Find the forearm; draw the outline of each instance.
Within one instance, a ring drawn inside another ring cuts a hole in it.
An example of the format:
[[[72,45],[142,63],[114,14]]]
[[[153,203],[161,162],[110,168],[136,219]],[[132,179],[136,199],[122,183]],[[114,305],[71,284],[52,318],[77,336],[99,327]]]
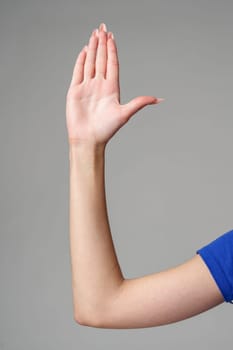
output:
[[[106,304],[115,294],[124,279],[118,262],[112,239],[108,218],[105,191],[105,152],[104,148],[71,144],[69,148],[70,172],[70,248],[71,258],[74,317],[78,320],[87,320],[94,316],[103,313]]]

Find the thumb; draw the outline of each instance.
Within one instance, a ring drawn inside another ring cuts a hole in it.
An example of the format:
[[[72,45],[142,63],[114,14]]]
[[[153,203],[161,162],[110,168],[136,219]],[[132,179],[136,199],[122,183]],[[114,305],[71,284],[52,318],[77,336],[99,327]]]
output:
[[[141,109],[148,105],[153,104],[158,104],[158,103],[163,101],[164,100],[163,98],[159,98],[152,96],[139,96],[133,99],[129,102],[123,105],[122,106],[122,111],[123,115],[126,119],[130,118],[130,117]]]

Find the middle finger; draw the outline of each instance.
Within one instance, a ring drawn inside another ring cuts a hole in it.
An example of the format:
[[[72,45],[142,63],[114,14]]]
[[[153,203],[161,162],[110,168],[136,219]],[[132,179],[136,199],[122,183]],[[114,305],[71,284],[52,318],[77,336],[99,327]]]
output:
[[[107,55],[107,33],[104,29],[104,26],[100,26],[102,29],[99,30],[99,38],[97,51],[96,56],[96,77],[99,78],[97,77],[105,78],[106,73]]]

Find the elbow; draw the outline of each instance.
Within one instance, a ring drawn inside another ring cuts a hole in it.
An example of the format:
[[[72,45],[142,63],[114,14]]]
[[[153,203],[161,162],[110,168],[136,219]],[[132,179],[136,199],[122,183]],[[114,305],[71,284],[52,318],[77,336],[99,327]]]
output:
[[[79,302],[79,306],[75,303],[73,314],[74,319],[77,324],[84,326],[92,327],[97,328],[115,328],[115,324],[114,321],[116,313],[116,306],[115,299],[117,299],[119,295],[119,288],[113,298],[113,294],[110,298],[105,298],[104,302],[102,301],[97,301],[89,303],[85,302],[85,308],[83,303],[81,308]]]
[[[104,328],[103,325],[103,323],[99,316],[98,316],[93,312],[86,314],[74,313],[73,316],[75,323],[79,324],[79,325],[91,327],[98,328]]]
[[[75,317],[75,323],[79,324],[79,325],[91,327],[98,328],[105,328],[101,322],[97,320],[93,321],[93,320],[82,319]]]
[[[83,326],[87,325],[87,324],[86,320],[85,320],[78,315],[74,314],[73,316],[75,323],[79,324],[80,325],[85,325]]]

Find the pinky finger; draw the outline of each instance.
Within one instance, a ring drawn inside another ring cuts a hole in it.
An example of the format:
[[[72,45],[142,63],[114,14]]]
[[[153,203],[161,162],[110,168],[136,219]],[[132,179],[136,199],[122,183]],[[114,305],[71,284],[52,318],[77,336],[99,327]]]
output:
[[[87,45],[85,45],[79,54],[74,67],[73,72],[72,78],[70,86],[77,84],[79,84],[83,81],[84,73],[84,68],[87,51]]]

